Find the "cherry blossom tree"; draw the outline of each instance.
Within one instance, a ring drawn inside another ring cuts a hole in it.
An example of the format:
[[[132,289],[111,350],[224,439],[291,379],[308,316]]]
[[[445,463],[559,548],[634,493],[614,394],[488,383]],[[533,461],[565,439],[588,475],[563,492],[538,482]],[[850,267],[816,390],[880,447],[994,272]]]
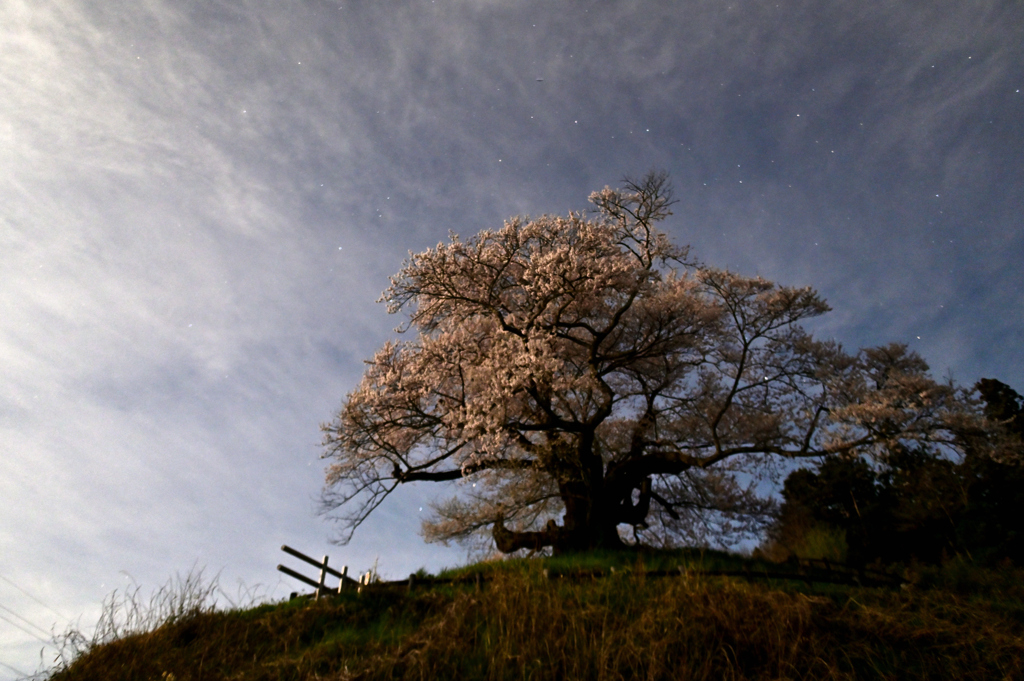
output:
[[[496,231],[485,230],[465,242],[453,233],[447,243],[411,256],[381,297],[391,313],[408,312],[404,341],[389,342],[374,355],[359,386],[348,395],[335,419],[322,426],[328,466],[323,508],[342,524],[342,543],[400,484],[418,482],[450,483],[423,530],[428,540],[458,540],[488,532],[501,552],[550,547],[556,552],[622,547],[624,540],[666,543],[695,536],[702,523],[716,531],[747,528],[771,509],[771,501],[757,498],[755,485],[784,461],[845,452],[861,453],[903,440],[950,446],[966,418],[962,390],[932,380],[922,359],[899,344],[848,354],[836,342],[815,340],[800,324],[830,310],[815,290],[784,286],[699,264],[655,226],[669,215],[672,203],[666,175],[654,173],[619,190],[607,188],[591,195],[593,213],[513,219]]]

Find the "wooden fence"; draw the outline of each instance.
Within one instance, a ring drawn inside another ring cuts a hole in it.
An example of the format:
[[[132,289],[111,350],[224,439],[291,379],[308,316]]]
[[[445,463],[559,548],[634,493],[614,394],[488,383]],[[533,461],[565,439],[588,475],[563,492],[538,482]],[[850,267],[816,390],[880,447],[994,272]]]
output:
[[[283,565],[278,565],[277,570],[311,586],[316,589],[313,595],[317,600],[322,596],[333,591],[326,587],[326,575],[331,575],[339,579],[335,593],[341,593],[345,588],[346,584],[354,585],[360,591],[365,584],[369,584],[371,577],[371,573],[367,573],[358,580],[348,577],[348,566],[343,566],[340,572],[328,566],[329,556],[324,555],[322,561],[318,561],[286,545],[282,545],[281,550],[320,569],[319,580],[315,581]],[[292,598],[296,597],[298,593],[293,593]]]

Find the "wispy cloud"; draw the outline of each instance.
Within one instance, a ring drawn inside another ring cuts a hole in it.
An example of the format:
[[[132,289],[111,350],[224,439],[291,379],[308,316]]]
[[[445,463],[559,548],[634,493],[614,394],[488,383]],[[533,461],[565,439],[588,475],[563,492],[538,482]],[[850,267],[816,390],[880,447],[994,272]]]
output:
[[[398,322],[373,303],[407,252],[436,244],[450,229],[468,235],[514,214],[585,209],[587,192],[658,166],[672,172],[679,203],[667,228],[709,262],[821,289],[836,309],[818,328],[852,346],[903,340],[921,348],[940,373],[951,367],[967,383],[982,374],[1024,386],[1024,368],[1011,341],[1020,334],[1022,232],[1024,75],[1019,2],[860,5],[793,0],[757,5],[657,2],[576,3],[410,2],[387,6],[355,2],[135,2],[129,8],[84,0],[49,6],[14,0],[0,8],[0,356],[0,570],[63,611],[78,614],[118,583],[120,569],[152,585],[198,559],[250,581],[271,581],[280,542],[320,551],[331,530],[312,515],[322,475],[317,430],[357,379],[367,358]],[[457,560],[459,553],[419,545],[417,511],[429,489],[407,491],[338,556],[403,571]],[[48,622],[38,603],[18,600],[19,613]]]

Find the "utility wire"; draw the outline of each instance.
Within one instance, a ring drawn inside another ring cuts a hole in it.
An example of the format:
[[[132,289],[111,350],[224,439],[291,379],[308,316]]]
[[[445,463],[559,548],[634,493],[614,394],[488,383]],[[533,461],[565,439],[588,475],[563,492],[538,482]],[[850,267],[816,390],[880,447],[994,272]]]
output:
[[[0,662],[0,666],[1,666],[13,672],[21,677],[27,678],[31,676],[1,661]]]
[[[15,622],[0,614],[0,620],[4,620],[13,626],[18,629],[48,646],[53,647],[53,643],[42,638],[25,628]]]
[[[47,635],[51,633],[40,627],[11,609],[1,604],[0,605],[0,609],[6,611],[18,619],[24,622]]]
[[[50,606],[40,600],[31,594],[8,578],[3,575],[0,575],[0,579],[11,585],[32,600],[46,608],[51,612],[66,621],[70,621],[70,618],[56,611]]]

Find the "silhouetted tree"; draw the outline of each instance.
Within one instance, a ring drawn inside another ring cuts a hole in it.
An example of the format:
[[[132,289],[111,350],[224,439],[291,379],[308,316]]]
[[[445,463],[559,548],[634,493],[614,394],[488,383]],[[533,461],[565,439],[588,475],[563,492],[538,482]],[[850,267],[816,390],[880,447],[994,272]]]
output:
[[[975,386],[985,402],[984,413],[994,427],[1004,429],[1006,435],[1017,438],[1016,445],[1020,446],[1020,438],[1024,438],[1024,409],[1021,404],[1024,398],[1009,386],[997,380],[981,378]]]
[[[981,379],[975,386],[985,402],[984,412],[989,422],[984,437],[972,439],[962,467],[962,473],[968,501],[958,525],[959,544],[977,560],[989,562],[1007,558],[1019,565],[1024,565],[1024,439],[1024,411],[1021,406],[1021,396],[1008,386],[994,379]]]
[[[814,469],[796,470],[786,478],[778,521],[768,534],[775,544],[797,554],[821,549],[811,539],[822,533],[841,538],[849,562],[857,564],[914,560],[936,562],[949,555],[964,554],[985,563],[1007,558],[1024,565],[1024,452],[1021,448],[1022,398],[1008,386],[993,379],[983,379],[974,386],[984,402],[985,420],[967,424],[960,430],[956,449],[894,444],[885,455],[867,459],[860,456],[834,455],[825,457]]]

